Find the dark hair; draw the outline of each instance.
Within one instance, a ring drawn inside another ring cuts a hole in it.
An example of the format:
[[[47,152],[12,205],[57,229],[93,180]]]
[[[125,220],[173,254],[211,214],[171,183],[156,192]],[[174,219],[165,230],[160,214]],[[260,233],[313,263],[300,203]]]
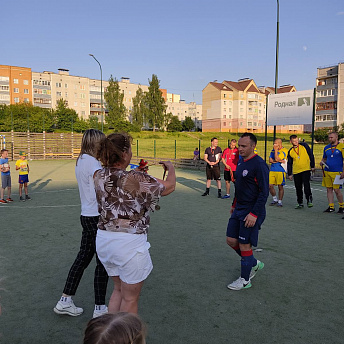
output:
[[[83,154],[87,154],[93,157],[96,157],[97,149],[97,145],[101,139],[103,139],[106,137],[104,133],[98,130],[94,129],[89,129],[84,132],[82,139],[81,145],[81,149],[78,157],[76,163],[77,164],[79,159]]]
[[[1,152],[1,154],[5,152],[5,151],[9,151],[6,149],[2,149]]]
[[[216,139],[217,141],[217,137],[213,137],[212,139],[211,137],[211,142],[212,142]]]
[[[237,142],[237,140],[233,138],[233,140],[232,138],[230,142]]]
[[[251,133],[245,132],[245,133],[241,135],[241,138],[245,137],[249,137],[250,141],[256,145],[257,143],[257,139],[255,135]]]
[[[96,318],[90,320],[85,331],[83,344],[143,344],[146,336],[146,327],[140,317],[131,313],[119,312],[114,314],[108,313]]]
[[[128,152],[131,146],[132,138],[128,133],[112,133],[100,141],[98,145],[97,154],[96,158],[102,162],[103,166],[108,167],[112,167],[116,163],[121,162],[123,159],[122,152]]]
[[[295,139],[297,139],[297,135],[294,135],[294,134],[290,136],[290,140]]]

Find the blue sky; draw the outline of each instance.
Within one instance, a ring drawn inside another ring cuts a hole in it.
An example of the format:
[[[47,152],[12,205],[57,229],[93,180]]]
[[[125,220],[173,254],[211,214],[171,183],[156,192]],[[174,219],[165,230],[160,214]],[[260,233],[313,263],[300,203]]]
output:
[[[0,64],[31,67],[33,71],[41,72],[46,70],[57,72],[58,68],[70,69],[70,74],[100,79],[99,67],[88,54],[93,53],[102,64],[104,80],[112,75],[118,79],[129,76],[132,82],[146,84],[153,73],[158,75],[160,86],[169,92],[181,94],[181,99],[202,103],[202,89],[211,81],[236,80],[247,77],[253,78],[258,85],[274,86],[275,69],[276,21],[277,0],[177,0],[173,1],[157,0],[114,0],[82,1],[70,0],[48,1],[35,0],[4,1],[1,6],[1,20],[2,36],[0,52]],[[299,91],[315,87],[317,67],[335,64],[344,60],[344,0],[280,0],[279,84],[294,84]]]

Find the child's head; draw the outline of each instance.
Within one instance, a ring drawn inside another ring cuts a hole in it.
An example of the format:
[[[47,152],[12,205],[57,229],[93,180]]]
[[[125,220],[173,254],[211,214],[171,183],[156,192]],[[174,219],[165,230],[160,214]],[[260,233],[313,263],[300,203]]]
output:
[[[23,160],[25,160],[26,155],[24,151],[20,151],[19,153],[19,157]]]
[[[79,157],[83,154],[87,154],[96,157],[97,144],[102,139],[106,137],[104,133],[98,130],[94,129],[89,129],[84,132],[81,145],[81,149]]]
[[[136,314],[121,312],[114,314],[109,313],[93,319],[89,322],[86,329],[83,343],[86,344],[145,344],[146,328],[141,319]]]
[[[2,149],[1,152],[1,157],[5,159],[6,158],[8,157],[8,150],[4,149]]]

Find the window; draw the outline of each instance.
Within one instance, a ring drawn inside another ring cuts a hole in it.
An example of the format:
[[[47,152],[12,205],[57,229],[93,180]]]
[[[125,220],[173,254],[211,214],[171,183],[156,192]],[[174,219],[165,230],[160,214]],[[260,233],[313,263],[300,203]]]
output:
[[[226,122],[223,122],[223,126],[226,126]]]
[[[27,103],[29,102],[29,98],[24,98],[24,102]]]
[[[19,88],[14,88],[14,93],[19,93]]]
[[[240,112],[243,112],[243,108],[240,108]]]
[[[232,108],[229,108],[228,111],[231,112],[232,112]]]
[[[76,93],[74,93],[74,97],[77,98],[78,98],[78,94]]]
[[[68,84],[66,82],[65,84],[65,88],[68,88]]]
[[[60,88],[61,87],[61,83],[56,82],[58,83],[55,84],[57,85],[55,86]]]
[[[29,85],[28,80],[23,80],[23,84],[26,85],[28,85],[28,83]]]
[[[224,115],[223,118],[226,118],[226,115]]]
[[[24,89],[24,94],[29,94],[29,89]]]
[[[18,84],[19,83],[18,79],[15,79],[13,80],[14,84]]]
[[[5,91],[9,91],[9,86],[5,85],[1,85],[0,88],[0,90]]]
[[[81,102],[81,106],[84,107],[85,107],[85,102]]]
[[[224,100],[223,105],[226,105],[226,101],[225,102]]]
[[[60,92],[56,92],[56,96],[59,97],[63,96],[62,95],[62,93]]]
[[[224,93],[223,96],[225,99],[227,95]]]
[[[19,98],[17,97],[15,97],[14,100],[15,103],[19,103]]]
[[[86,98],[84,93],[81,93],[80,96],[81,99],[85,99]]]
[[[10,96],[5,94],[0,94],[0,100],[9,101],[10,101]]]
[[[10,82],[9,81],[9,77],[0,76],[0,81]]]
[[[78,102],[74,102],[74,105],[75,107],[78,106]]]
[[[242,99],[244,96],[242,92],[240,96]]]
[[[65,96],[67,99],[68,95],[68,92],[65,92]]]
[[[85,111],[81,111],[82,116],[85,116]]]
[[[80,85],[80,89],[83,90],[85,90],[85,85]]]
[[[243,105],[243,101],[240,101],[240,105],[242,106]]]

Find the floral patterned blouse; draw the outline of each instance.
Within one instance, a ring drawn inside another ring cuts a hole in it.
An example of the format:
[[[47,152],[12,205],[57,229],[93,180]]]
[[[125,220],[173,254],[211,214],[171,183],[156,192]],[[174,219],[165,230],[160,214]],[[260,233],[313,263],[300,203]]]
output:
[[[147,234],[150,222],[150,211],[154,211],[158,204],[161,194],[165,189],[164,185],[160,183],[153,177],[145,173],[132,170],[126,171],[120,169],[107,167],[95,172],[94,181],[96,194],[100,216],[98,224],[99,229],[116,232],[122,232],[134,234]]]

